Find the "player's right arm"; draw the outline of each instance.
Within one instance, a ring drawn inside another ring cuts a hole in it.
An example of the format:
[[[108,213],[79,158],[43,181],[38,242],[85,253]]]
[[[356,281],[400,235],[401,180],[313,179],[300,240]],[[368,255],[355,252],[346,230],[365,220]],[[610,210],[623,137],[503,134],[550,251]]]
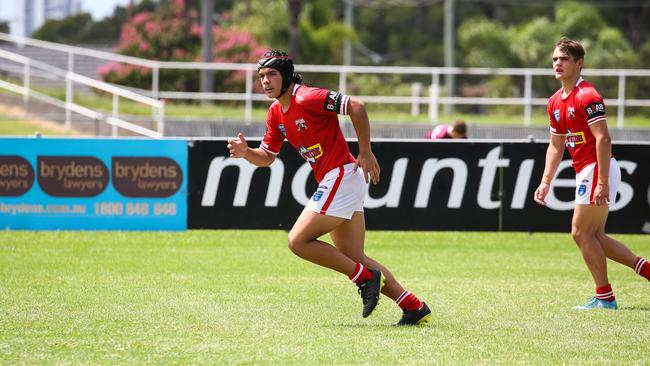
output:
[[[534,194],[534,200],[539,204],[546,205],[545,197],[546,197],[549,191],[552,178],[555,174],[563,156],[565,145],[565,136],[561,135],[551,134],[551,138],[546,152],[544,172],[540,184]]]
[[[239,133],[237,139],[229,139],[227,147],[228,147],[230,153],[230,157],[237,158],[243,158],[255,165],[263,167],[269,166],[275,161],[275,155],[261,148],[250,148],[243,134]]]

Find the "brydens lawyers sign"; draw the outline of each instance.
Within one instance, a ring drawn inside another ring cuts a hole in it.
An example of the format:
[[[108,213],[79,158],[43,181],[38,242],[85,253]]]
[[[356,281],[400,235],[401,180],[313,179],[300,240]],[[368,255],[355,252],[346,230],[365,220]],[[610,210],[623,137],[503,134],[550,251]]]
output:
[[[107,229],[160,230],[184,230],[186,226],[187,211],[186,184],[187,145],[185,141],[177,140],[158,141],[133,139],[129,140],[107,139],[26,139],[2,139],[0,146],[0,227],[4,229],[80,229],[103,230]]]
[[[531,197],[541,178],[547,144],[522,142],[414,141],[381,141],[372,144],[382,169],[380,184],[371,187],[365,201],[366,220],[368,229],[403,230],[570,231],[575,186],[573,172],[568,154],[560,165],[545,207],[538,206]],[[289,228],[317,188],[310,167],[287,143],[270,168],[258,168],[244,160],[229,158],[224,141],[193,141],[189,150],[188,228]],[[650,149],[650,145],[615,145],[614,153],[622,168],[622,180],[616,202],[612,205],[608,225],[608,231],[634,233],[650,232]],[[350,143],[355,154],[356,143]],[[258,142],[251,142],[251,146],[257,146]]]

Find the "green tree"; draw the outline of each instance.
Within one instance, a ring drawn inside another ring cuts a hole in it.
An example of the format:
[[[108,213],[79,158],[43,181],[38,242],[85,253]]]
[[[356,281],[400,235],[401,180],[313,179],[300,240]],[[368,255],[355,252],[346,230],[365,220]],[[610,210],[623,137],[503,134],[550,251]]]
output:
[[[382,6],[364,6],[364,2],[358,2],[354,10],[354,29],[357,33],[358,42],[354,58],[354,64],[406,65],[415,66],[441,66],[443,62],[443,10],[441,4],[423,4],[415,6],[398,6],[387,3]]]
[[[92,19],[90,13],[80,13],[60,20],[56,19],[49,19],[37,30],[32,35],[32,37],[38,39],[52,42],[67,43],[80,43],[81,37],[80,37],[88,26],[92,23]]]
[[[337,17],[335,10],[337,1],[331,0],[304,0],[300,5],[301,9],[298,20],[298,29],[300,33],[298,49],[302,51],[297,55],[291,54],[297,62],[305,64],[342,64],[342,43],[346,37],[355,37],[354,33],[344,25]],[[261,43],[268,44],[273,48],[288,50],[290,25],[289,6],[288,2],[284,0],[250,0],[250,10],[245,2],[236,2],[233,8],[232,22],[234,26],[244,28],[251,32]]]
[[[500,23],[483,18],[474,18],[466,21],[461,25],[458,31],[458,45],[461,53],[462,65],[467,66],[494,67],[516,67],[520,66],[520,61],[512,47],[513,31]]]

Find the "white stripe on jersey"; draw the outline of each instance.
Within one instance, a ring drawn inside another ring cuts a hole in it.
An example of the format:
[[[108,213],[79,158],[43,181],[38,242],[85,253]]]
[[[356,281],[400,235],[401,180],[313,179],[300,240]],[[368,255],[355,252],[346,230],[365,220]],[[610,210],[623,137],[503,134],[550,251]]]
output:
[[[342,101],[340,109],[339,114],[344,115],[348,115],[348,105],[350,98],[348,95],[343,95]]]
[[[587,122],[589,126],[595,123],[599,122],[603,120],[606,120],[606,116],[598,116],[600,117],[595,117],[595,118],[588,121]]]

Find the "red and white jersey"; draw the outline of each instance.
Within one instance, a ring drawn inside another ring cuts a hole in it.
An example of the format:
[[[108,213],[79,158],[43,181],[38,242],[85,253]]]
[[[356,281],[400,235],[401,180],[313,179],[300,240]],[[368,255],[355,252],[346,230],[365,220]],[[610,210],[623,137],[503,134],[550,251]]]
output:
[[[339,125],[337,114],[347,115],[348,111],[349,96],[333,91],[296,84],[293,89],[289,108],[286,112],[282,112],[282,106],[277,100],[268,108],[266,132],[260,146],[264,150],[274,154],[278,154],[285,138],[312,167],[316,179],[319,183],[326,173],[333,169],[355,161],[351,154]]]
[[[597,161],[596,148],[596,142],[589,125],[600,122],[606,123],[605,105],[601,96],[591,83],[579,78],[574,88],[566,98],[562,98],[563,88],[559,90],[549,99],[547,109],[550,120],[550,133],[556,135],[566,136],[566,145],[572,157],[574,170],[578,173],[586,166]]]

